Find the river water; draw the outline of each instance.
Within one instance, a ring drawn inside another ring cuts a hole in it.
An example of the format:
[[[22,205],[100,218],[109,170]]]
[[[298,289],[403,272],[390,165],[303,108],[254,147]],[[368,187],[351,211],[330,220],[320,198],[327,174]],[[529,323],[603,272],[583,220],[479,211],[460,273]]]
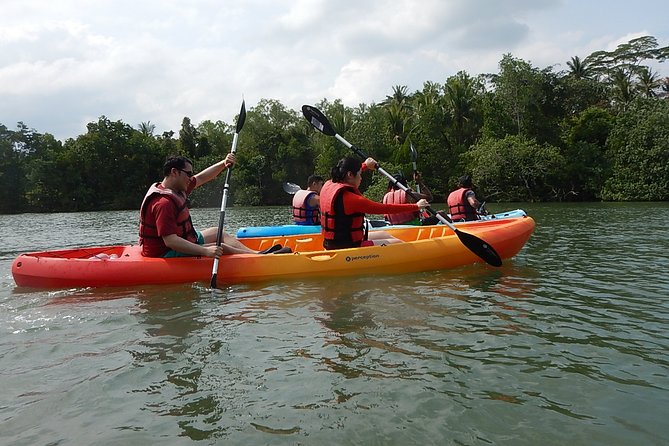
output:
[[[36,291],[15,287],[10,270],[12,260],[21,252],[89,245],[130,243],[136,240],[137,212],[115,212],[1,216],[0,280],[0,445],[180,445],[188,443],[238,445],[668,445],[669,433],[669,203],[629,204],[536,204],[490,205],[494,212],[522,206],[537,222],[535,233],[519,255],[499,269],[480,264],[442,272],[329,280],[301,280],[232,286],[214,293],[199,283],[174,286]],[[227,210],[227,228],[233,232],[243,225],[287,223],[287,208],[234,208]],[[194,210],[196,227],[217,226],[219,209]]]

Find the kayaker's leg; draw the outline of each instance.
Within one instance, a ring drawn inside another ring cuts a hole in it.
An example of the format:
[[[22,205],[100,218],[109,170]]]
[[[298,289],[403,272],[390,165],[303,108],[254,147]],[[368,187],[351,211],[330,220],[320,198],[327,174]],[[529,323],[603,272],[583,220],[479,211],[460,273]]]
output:
[[[368,235],[368,240],[372,242],[375,245],[384,245],[398,243],[402,243],[402,240],[392,236],[388,232],[384,231],[370,231]]]
[[[241,254],[256,253],[259,251],[252,250],[242,243],[235,237],[223,232],[222,246],[225,254]],[[201,231],[205,241],[205,244],[211,244],[216,242],[217,235],[218,231],[218,227],[212,227]]]

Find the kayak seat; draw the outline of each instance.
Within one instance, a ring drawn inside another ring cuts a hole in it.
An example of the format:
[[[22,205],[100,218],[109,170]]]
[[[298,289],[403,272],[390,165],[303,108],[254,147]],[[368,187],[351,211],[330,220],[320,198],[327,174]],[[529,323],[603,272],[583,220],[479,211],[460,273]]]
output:
[[[312,242],[313,242],[314,238],[310,237],[309,238],[297,239],[294,240],[295,244],[292,248],[293,248],[293,252],[306,251],[308,251],[308,244]]]
[[[427,227],[423,227],[416,231],[416,241],[421,240],[431,239],[437,237],[442,237],[451,231],[449,231],[447,226],[429,226]]]

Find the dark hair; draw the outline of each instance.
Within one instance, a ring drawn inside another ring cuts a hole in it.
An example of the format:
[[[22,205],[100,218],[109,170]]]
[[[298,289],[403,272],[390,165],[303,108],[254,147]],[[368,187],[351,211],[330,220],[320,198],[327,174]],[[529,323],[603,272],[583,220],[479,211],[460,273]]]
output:
[[[407,180],[403,174],[403,173],[400,172],[396,174],[395,173],[394,177],[397,182],[405,186],[406,187],[408,187],[408,183]],[[401,189],[397,186],[396,186],[394,181],[389,181],[388,186],[388,190],[392,190],[390,189],[396,190]]]
[[[318,175],[310,175],[307,180],[307,186],[311,186],[312,184],[320,182],[324,182],[324,178]]]
[[[464,175],[459,178],[459,185],[462,187],[471,188],[472,186],[472,179],[470,175]]]
[[[193,165],[192,161],[188,158],[178,155],[170,155],[166,160],[164,164],[163,169],[164,176],[168,176],[173,168],[180,169],[184,169],[187,163]]]
[[[361,161],[355,158],[351,157],[347,157],[342,159],[338,162],[336,166],[331,169],[331,178],[334,183],[338,183],[343,182],[348,172],[355,174],[361,170]]]

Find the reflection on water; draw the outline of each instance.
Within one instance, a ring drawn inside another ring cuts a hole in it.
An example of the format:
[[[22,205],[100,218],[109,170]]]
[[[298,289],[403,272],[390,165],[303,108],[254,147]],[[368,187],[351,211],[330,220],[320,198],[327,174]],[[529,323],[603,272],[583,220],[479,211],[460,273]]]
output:
[[[35,222],[33,216],[1,216],[16,227],[2,249],[0,287],[0,383],[5,391],[0,398],[0,444],[128,444],[204,440],[206,444],[480,444],[616,445],[669,443],[666,420],[669,403],[669,313],[668,244],[665,227],[669,206],[664,204],[526,205],[537,222],[537,231],[520,255],[499,269],[481,265],[440,272],[330,280],[325,279],[238,285],[214,292],[199,284],[132,289],[22,290],[14,288],[8,268],[16,252],[54,247],[45,239],[26,241],[31,229],[50,228],[60,247],[77,246],[84,239],[127,244],[135,239],[136,225],[126,224],[116,231],[108,222],[132,218],[133,213],[50,214]],[[284,208],[230,212],[230,232],[256,218],[258,225],[284,218]],[[216,225],[218,210],[198,210],[197,223]],[[648,215],[642,230],[637,216]],[[74,220],[85,226],[72,232]]]

